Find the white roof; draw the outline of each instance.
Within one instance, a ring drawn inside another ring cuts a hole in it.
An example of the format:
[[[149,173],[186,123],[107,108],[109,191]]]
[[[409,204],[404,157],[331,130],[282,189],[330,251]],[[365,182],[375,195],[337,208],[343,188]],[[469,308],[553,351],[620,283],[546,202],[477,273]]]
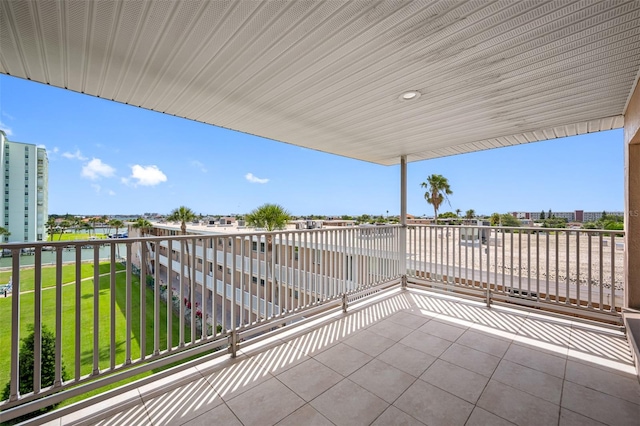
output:
[[[442,1],[387,2],[305,1],[80,1],[0,1],[0,72],[116,101],[322,151],[381,164],[397,164],[402,154],[411,161],[622,127],[626,105],[638,79],[640,64],[640,1]],[[400,98],[407,90],[420,93],[411,102]]]

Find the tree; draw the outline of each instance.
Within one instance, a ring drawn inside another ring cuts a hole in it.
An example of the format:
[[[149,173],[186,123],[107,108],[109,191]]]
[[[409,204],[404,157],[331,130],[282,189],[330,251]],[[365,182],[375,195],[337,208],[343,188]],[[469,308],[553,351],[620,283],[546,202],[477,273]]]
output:
[[[53,241],[54,236],[57,229],[57,226],[55,217],[51,216],[49,216],[48,220],[45,225],[47,232],[51,237],[51,241]]]
[[[490,225],[493,226],[500,226],[501,224],[501,218],[499,213],[493,213],[490,217]]]
[[[140,230],[141,236],[146,233],[151,229],[153,225],[146,219],[142,217],[140,217],[132,224],[132,228]]]
[[[543,209],[540,214],[540,218],[538,219],[542,220],[545,220],[545,214]]]
[[[475,211],[472,209],[468,209],[465,214],[465,218],[469,219],[473,219],[475,216]]]
[[[72,225],[70,221],[65,219],[66,220],[61,221],[59,225],[60,230],[60,234],[59,239],[60,240],[66,229],[69,229]]]
[[[457,216],[459,217],[461,212],[461,208],[460,210],[459,208],[455,210]]]
[[[23,395],[33,391],[34,361],[35,333],[33,324],[29,324],[28,329],[30,332],[22,341],[19,353],[19,393]],[[41,336],[41,384],[42,388],[48,387],[54,384],[56,363],[55,356],[55,335],[43,325]],[[7,400],[10,396],[10,382],[7,382],[4,389],[0,400]],[[63,381],[68,379],[64,362],[61,363],[61,378]],[[55,408],[57,404],[46,408],[36,414]]]
[[[547,219],[552,219],[553,216],[552,213],[551,209],[549,209],[547,217]]]
[[[195,218],[195,213],[189,208],[184,206],[180,206],[172,211],[167,218],[168,221],[176,222],[180,222],[181,226],[181,233],[186,236],[186,222],[192,222]]]
[[[115,233],[118,234],[118,230],[124,226],[124,222],[118,219],[113,219],[109,221],[108,224],[110,227],[115,228]]]
[[[266,203],[252,211],[246,216],[247,225],[255,227],[264,228],[270,232],[276,229],[284,229],[290,218],[289,212],[281,206],[277,204],[270,204]]]
[[[447,196],[453,194],[447,179],[441,175],[433,174],[427,177],[426,181],[421,183],[420,186],[426,190],[424,197],[427,202],[433,206],[434,210],[434,216],[437,225],[438,210],[443,201],[449,201]]]
[[[181,231],[182,235],[186,235],[186,222],[192,222],[195,218],[195,213],[189,208],[185,206],[180,206],[172,211],[167,218],[168,221],[176,222],[180,222]],[[190,291],[191,287],[194,283],[192,280],[191,262],[187,262],[190,263],[187,265],[189,285],[189,290],[187,298],[191,297]],[[185,241],[185,247],[186,251],[187,259],[189,259],[189,249],[188,242]]]
[[[6,228],[2,227],[0,227],[0,236],[9,236],[11,234]]]
[[[284,229],[287,223],[290,219],[290,214],[285,208],[277,204],[269,204],[267,203],[255,209],[246,215],[247,224],[251,226],[263,228],[270,232],[277,229]],[[266,263],[267,275],[272,277],[272,281],[271,285],[278,289],[278,283],[275,274],[270,270],[271,264],[274,260],[274,256],[278,254],[273,248],[273,236],[269,233],[266,238],[267,240],[267,247],[266,249],[268,256]],[[268,291],[265,286],[265,299]],[[277,257],[275,260],[277,262]]]

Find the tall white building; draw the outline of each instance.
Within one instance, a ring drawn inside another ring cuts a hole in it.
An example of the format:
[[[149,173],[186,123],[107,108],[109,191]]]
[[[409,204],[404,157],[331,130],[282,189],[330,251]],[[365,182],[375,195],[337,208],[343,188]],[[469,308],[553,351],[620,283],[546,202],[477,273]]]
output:
[[[45,225],[48,219],[48,161],[46,150],[35,145],[8,141],[4,132],[0,130],[0,157],[2,161],[3,171],[0,182],[4,192],[1,205],[3,214],[0,225],[9,231],[10,235],[1,237],[3,242],[45,241],[47,237]]]

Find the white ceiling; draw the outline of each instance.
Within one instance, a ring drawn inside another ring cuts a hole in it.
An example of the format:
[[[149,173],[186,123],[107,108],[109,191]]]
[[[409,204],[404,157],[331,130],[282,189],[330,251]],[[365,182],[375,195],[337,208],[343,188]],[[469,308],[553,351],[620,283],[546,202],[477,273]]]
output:
[[[412,161],[622,127],[626,104],[638,78],[640,66],[640,0],[631,1],[352,1],[134,1],[0,1],[0,72],[112,100],[326,152],[382,164],[397,164],[402,154]],[[402,101],[399,95],[408,90],[418,90],[422,95],[414,101]]]

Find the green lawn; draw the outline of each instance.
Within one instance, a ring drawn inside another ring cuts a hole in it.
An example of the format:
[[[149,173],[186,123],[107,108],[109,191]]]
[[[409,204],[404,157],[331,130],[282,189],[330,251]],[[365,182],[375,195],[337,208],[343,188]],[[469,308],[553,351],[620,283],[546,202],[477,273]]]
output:
[[[115,335],[116,347],[116,366],[121,364],[125,361],[126,333],[126,275],[121,273],[116,275],[116,306],[115,317],[116,325],[114,330],[110,330],[110,293],[109,276],[100,277],[99,310],[99,363],[101,370],[110,366],[110,338],[112,331]],[[89,279],[81,283],[81,309],[80,346],[81,376],[92,372],[94,327],[93,320],[93,280]],[[75,283],[62,288],[62,334],[63,360],[69,378],[74,377],[75,363]],[[0,359],[6,360],[0,364],[0,386],[4,387],[9,378],[10,371],[9,367],[11,332],[11,304],[12,298],[0,298]],[[132,360],[140,357],[140,289],[139,280],[134,275],[132,286],[132,312],[131,316],[132,328],[131,342]],[[43,291],[42,306],[42,314],[43,322],[51,331],[55,332],[55,288],[48,287]],[[21,294],[20,316],[21,320],[21,337],[26,336],[28,324],[32,324],[34,316],[34,293]],[[146,295],[146,354],[152,354],[154,345],[153,336],[154,301],[153,292],[147,288]],[[166,304],[160,303],[160,349],[166,348]],[[173,344],[178,345],[179,320],[174,314],[172,324]],[[185,338],[189,338],[191,330],[185,330]],[[75,401],[70,399],[65,404]]]
[[[90,236],[94,236],[98,239],[106,239],[108,235],[97,233],[99,234],[85,233],[67,233],[61,234],[57,233],[48,236],[48,241],[67,241],[84,240],[88,240]]]
[[[25,268],[20,271],[20,292],[30,291],[34,290],[34,274],[35,270],[32,266],[31,268]],[[55,273],[56,271],[54,267],[46,267],[42,269],[42,288],[54,287],[56,282]],[[62,284],[75,282],[75,264],[67,264],[62,266]],[[88,262],[81,264],[81,279],[93,277],[93,263]],[[110,272],[110,266],[109,262],[104,262],[99,264],[99,273],[104,274]],[[11,274],[11,270],[0,272],[0,283],[7,283]],[[116,270],[124,270],[125,268],[121,263],[116,263]]]

